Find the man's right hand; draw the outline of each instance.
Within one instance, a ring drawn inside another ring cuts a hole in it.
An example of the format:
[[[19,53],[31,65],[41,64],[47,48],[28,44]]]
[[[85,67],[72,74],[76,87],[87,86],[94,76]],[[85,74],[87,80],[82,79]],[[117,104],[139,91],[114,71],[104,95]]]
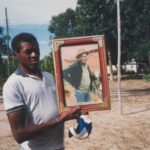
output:
[[[81,115],[81,108],[80,107],[77,107],[73,108],[72,109],[70,108],[62,112],[59,117],[60,117],[61,121],[67,121],[73,119],[75,119]]]

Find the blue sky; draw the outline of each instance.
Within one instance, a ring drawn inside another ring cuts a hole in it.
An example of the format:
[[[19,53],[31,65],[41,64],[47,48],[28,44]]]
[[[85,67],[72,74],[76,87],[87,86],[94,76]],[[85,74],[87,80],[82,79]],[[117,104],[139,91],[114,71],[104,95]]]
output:
[[[46,24],[37,24],[33,25],[31,24],[29,25],[14,25],[10,27],[10,33],[11,37],[13,37],[17,34],[21,32],[28,32],[34,34],[37,39],[39,42],[41,53],[41,58],[42,58],[50,52],[49,40],[50,32],[48,32],[48,25]]]
[[[10,35],[12,37],[18,33],[23,32],[29,32],[35,35],[37,38],[39,42],[41,50],[41,58],[42,58],[50,52],[49,39],[50,32],[49,34],[48,29],[49,21],[51,20],[52,16],[57,15],[62,12],[63,12],[68,8],[70,8],[75,9],[77,1],[77,0],[28,0],[0,0],[0,26],[6,27],[5,26],[5,7],[7,7],[8,17],[9,21]],[[4,30],[5,34],[6,30]]]

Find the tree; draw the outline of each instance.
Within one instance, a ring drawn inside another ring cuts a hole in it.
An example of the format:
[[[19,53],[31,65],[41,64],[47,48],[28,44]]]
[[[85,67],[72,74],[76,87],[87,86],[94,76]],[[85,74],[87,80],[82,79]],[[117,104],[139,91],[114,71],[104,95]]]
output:
[[[3,51],[3,46],[4,42],[3,37],[3,27],[0,26],[0,76],[3,71],[3,65],[2,67],[3,61],[2,57]]]
[[[7,54],[7,35],[4,35],[3,31],[3,27],[0,26],[0,51],[2,56],[6,56]],[[10,56],[14,55],[13,54],[12,50],[9,45],[9,51],[8,49],[9,55]],[[9,38],[8,36],[9,40],[11,39],[10,35]]]
[[[52,20],[50,21],[49,30],[50,32],[54,32],[57,38],[77,36],[85,36],[103,34],[105,35],[106,43],[107,47],[111,52],[112,50],[112,57],[115,63],[117,54],[116,47],[116,19],[116,7],[114,1],[115,0],[93,0],[95,1],[87,0],[78,0],[76,9],[75,11],[71,9],[67,9],[66,12],[62,13],[57,16],[52,17]]]
[[[150,18],[150,1],[148,0],[131,0],[133,1],[127,0],[123,0],[121,4],[122,28],[122,48],[123,54],[122,52],[123,57],[121,58],[125,59],[123,61],[127,60],[131,60],[131,58],[134,58],[139,61],[144,61],[148,62],[148,54],[150,50],[149,48],[150,46]]]
[[[76,9],[76,19],[77,25],[76,29],[77,35],[81,36],[82,34],[83,36],[90,35],[96,35],[103,34],[105,35],[106,45],[106,49],[108,49],[110,50],[112,54],[112,60],[114,65],[114,63],[116,64],[117,49],[116,45],[117,39],[117,32],[116,13],[116,5],[114,0],[93,0],[95,1],[87,0],[78,0],[77,6]]]
[[[53,56],[51,52],[49,55],[44,57],[41,61],[40,66],[41,64],[41,69],[43,70],[51,73],[54,74],[54,68],[53,64],[54,66],[53,61]]]
[[[6,35],[3,34],[3,27],[0,26],[0,85],[1,87],[7,78],[8,76],[8,64],[7,59],[2,56],[7,56],[7,47],[6,42],[7,38]],[[9,56],[10,62],[10,73],[14,72],[15,68],[16,70],[17,64],[15,60],[14,60],[12,56],[13,54],[11,49],[9,46],[9,54],[10,58]]]
[[[58,37],[84,36],[104,34],[106,43],[106,49],[110,51],[112,55],[112,64],[117,64],[117,17],[116,0],[78,0],[77,2],[76,11],[70,9],[65,12],[53,17],[50,23],[49,30],[50,32],[54,32],[57,38]],[[121,0],[121,28],[122,36],[121,34],[122,42],[122,46],[121,48],[122,52],[121,63],[123,63],[131,60],[131,58],[135,58],[138,61],[144,61],[148,63],[148,59],[150,54],[150,37],[150,0]]]
[[[75,19],[75,11],[70,8],[69,8],[65,11],[67,12],[62,13],[57,16],[53,16],[51,21],[50,22],[49,29],[48,29],[51,33],[55,33],[56,37],[62,38],[63,37],[69,37],[73,35],[75,26],[76,26]]]

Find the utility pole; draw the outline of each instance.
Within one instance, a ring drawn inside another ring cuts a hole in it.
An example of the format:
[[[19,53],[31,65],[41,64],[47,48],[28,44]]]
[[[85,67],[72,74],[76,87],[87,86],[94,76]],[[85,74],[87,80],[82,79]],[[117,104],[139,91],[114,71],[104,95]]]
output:
[[[118,38],[118,103],[121,115],[122,113],[123,115],[122,106],[121,91],[121,64],[120,66],[121,62],[121,24],[120,9],[120,0],[117,0],[117,24]]]
[[[6,43],[7,47],[7,60],[8,68],[7,73],[9,77],[10,73],[10,63],[9,50],[9,30],[8,19],[7,12],[7,8],[5,8],[6,24],[6,28],[7,34],[6,32],[7,39]]]

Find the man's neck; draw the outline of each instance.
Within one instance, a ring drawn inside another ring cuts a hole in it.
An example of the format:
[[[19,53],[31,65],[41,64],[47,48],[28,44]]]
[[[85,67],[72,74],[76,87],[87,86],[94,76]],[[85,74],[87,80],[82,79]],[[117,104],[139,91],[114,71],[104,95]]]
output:
[[[81,66],[86,66],[88,64],[85,63],[81,63],[79,60],[79,62]]]
[[[42,79],[42,74],[40,68],[30,69],[32,68],[27,68],[20,66],[20,70],[25,73],[31,75],[38,77]]]
[[[82,67],[86,67],[88,65],[86,64],[81,64]]]

